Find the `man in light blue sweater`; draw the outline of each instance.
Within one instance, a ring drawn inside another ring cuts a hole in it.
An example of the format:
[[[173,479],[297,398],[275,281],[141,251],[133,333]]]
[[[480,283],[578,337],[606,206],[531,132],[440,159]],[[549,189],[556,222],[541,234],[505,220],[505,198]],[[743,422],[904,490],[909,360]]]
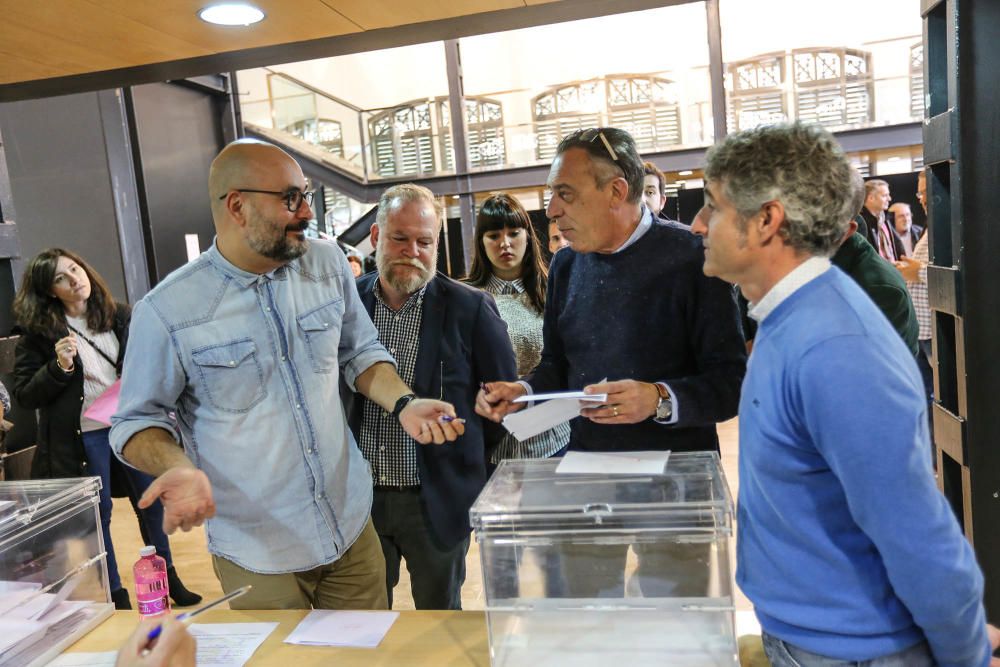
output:
[[[755,606],[769,659],[777,666],[1000,666],[991,656],[997,630],[987,626],[982,601],[983,577],[946,501],[937,490],[926,454],[928,435],[922,384],[915,360],[882,313],[851,279],[828,262],[849,227],[852,184],[849,163],[834,138],[820,127],[796,124],[764,127],[732,135],[708,153],[704,206],[691,230],[704,238],[706,274],[737,283],[752,305],[749,315],[760,323],[740,402],[740,483],[737,581]]]

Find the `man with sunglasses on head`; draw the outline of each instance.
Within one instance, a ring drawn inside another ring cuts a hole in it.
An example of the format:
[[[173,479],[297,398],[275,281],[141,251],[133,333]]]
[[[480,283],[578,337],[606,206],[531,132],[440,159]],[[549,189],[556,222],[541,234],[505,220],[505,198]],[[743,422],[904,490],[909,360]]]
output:
[[[547,184],[553,194],[546,212],[571,246],[555,255],[551,263],[543,328],[544,347],[539,365],[521,383],[492,382],[477,397],[476,412],[497,421],[525,404],[510,402],[523,394],[582,388],[589,393],[608,393],[606,403],[582,410],[582,418],[572,420],[569,450],[598,451],[671,450],[675,452],[720,450],[715,424],[735,416],[747,358],[732,287],[702,274],[702,241],[685,230],[656,219],[642,201],[644,167],[630,134],[614,128],[598,128],[571,133],[560,142]],[[624,568],[605,567],[572,578],[573,588],[586,596],[621,595]],[[671,594],[705,595],[707,564],[689,577],[677,580]],[[640,585],[646,595],[666,584],[640,579]]]
[[[360,301],[345,254],[333,243],[307,241],[303,232],[312,218],[312,196],[299,166],[288,154],[267,143],[243,140],[227,146],[212,163],[208,182],[217,237],[209,250],[165,279],[134,308],[122,382],[121,400],[111,433],[112,445],[124,462],[157,476],[141,500],[140,507],[162,500],[165,531],[188,530],[208,520],[207,535],[215,572],[225,592],[252,583],[253,589],[233,604],[242,609],[307,608],[369,609],[386,607],[385,568],[378,536],[371,522],[372,482],[368,467],[347,426],[339,394],[340,379],[376,403],[416,441],[432,447],[460,437],[465,427],[448,402],[416,398],[400,377]]]

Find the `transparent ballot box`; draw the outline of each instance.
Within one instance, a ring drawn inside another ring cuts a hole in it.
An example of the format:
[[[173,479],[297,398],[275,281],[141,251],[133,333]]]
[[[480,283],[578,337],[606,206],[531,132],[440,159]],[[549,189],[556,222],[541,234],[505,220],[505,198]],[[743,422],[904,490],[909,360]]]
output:
[[[100,478],[89,478],[0,482],[0,666],[23,666],[44,665],[61,651],[113,613],[108,584],[105,549],[100,528],[99,503]]]
[[[738,665],[729,545],[732,528],[732,500],[716,453],[672,453],[663,475],[556,474],[558,459],[503,461],[469,512],[480,551],[491,655],[493,667],[644,666],[701,667]]]

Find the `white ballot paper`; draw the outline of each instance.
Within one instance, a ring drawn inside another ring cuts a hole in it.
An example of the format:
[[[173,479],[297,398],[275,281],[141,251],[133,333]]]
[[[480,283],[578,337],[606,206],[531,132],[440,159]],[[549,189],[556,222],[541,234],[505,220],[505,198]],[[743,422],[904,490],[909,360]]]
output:
[[[109,651],[105,652],[77,652],[63,653],[50,663],[48,667],[115,667],[117,656],[117,651]]]
[[[274,622],[259,622],[257,623],[214,623],[192,624],[189,628],[190,633],[195,637],[197,644],[196,664],[200,667],[212,666],[217,667],[242,667],[264,641],[280,623]]]
[[[670,451],[591,452],[570,451],[565,454],[555,471],[558,474],[598,474],[607,475],[654,474],[659,475],[664,474]]]
[[[312,610],[288,636],[283,642],[293,644],[369,648],[376,648],[400,613],[389,611],[350,611]]]
[[[556,392],[558,393],[526,395],[513,400],[513,402],[546,401],[543,403],[505,416],[502,422],[505,428],[515,436],[520,442],[550,429],[579,415],[581,408],[581,402],[591,402],[598,405],[607,401],[607,394],[585,394],[581,392]]]

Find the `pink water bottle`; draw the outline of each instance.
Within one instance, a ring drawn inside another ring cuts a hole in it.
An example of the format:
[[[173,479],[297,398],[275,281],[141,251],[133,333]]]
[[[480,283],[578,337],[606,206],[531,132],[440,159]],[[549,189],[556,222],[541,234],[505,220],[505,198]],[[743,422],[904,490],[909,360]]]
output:
[[[156,554],[155,546],[145,546],[140,551],[140,558],[135,564],[133,568],[139,614],[141,618],[153,618],[165,615],[170,612],[168,579],[166,561]]]

